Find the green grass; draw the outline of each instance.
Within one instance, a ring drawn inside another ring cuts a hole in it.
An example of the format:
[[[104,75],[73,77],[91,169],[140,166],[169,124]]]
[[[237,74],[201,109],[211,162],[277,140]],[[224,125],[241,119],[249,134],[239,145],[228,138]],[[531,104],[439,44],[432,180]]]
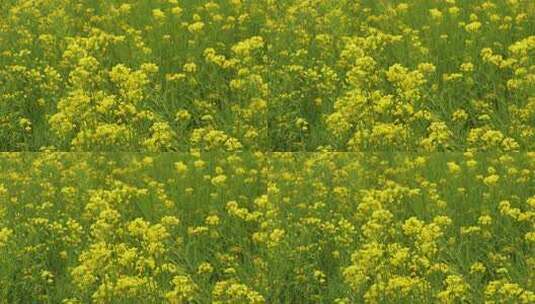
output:
[[[364,1],[360,2],[338,1],[316,7],[290,2],[280,9],[286,13],[277,14],[274,18],[278,30],[272,41],[272,97],[268,114],[268,132],[272,151],[314,151],[318,150],[351,151],[479,150],[488,149],[508,149],[502,145],[468,140],[470,132],[478,128],[498,131],[518,144],[513,150],[530,150],[533,140],[522,135],[524,130],[533,128],[533,119],[522,120],[517,110],[528,112],[534,96],[533,83],[529,81],[515,88],[508,87],[507,82],[519,78],[513,74],[521,67],[533,71],[533,47],[529,47],[525,57],[511,66],[499,67],[483,59],[480,52],[485,48],[490,48],[505,60],[518,60],[508,47],[535,34],[534,7],[530,1],[516,1],[516,6],[506,1],[472,1],[447,4],[439,1]],[[432,63],[436,70],[423,76],[426,82],[415,86],[416,98],[403,98],[406,88],[396,89],[385,74],[392,65],[399,64],[414,71],[420,63]],[[444,122],[451,133],[445,146],[437,142],[430,147],[422,147],[421,142],[431,134],[429,127],[432,122]],[[390,123],[406,131],[405,135],[393,131],[395,137],[406,136],[398,142],[382,141],[373,137],[373,128],[384,123]],[[336,109],[335,105],[357,88],[366,99],[366,105],[351,105],[354,110]],[[374,94],[392,96],[395,104],[382,112],[373,110],[376,101],[370,97]],[[473,21],[481,22],[481,29],[472,34],[463,26]],[[460,121],[452,121],[452,114],[459,109],[468,113],[468,117]],[[443,74],[462,73],[460,80],[449,82],[443,81]],[[467,62],[473,63],[474,72],[460,72],[460,65]],[[363,141],[352,145],[349,140],[359,132],[364,132]],[[368,65],[360,66],[358,62],[363,56],[373,60],[375,67]],[[431,8],[442,11],[442,18],[436,21],[430,14]],[[328,117],[334,114],[349,115],[329,123]],[[303,118],[309,126],[305,130],[301,129],[296,122]],[[360,50],[351,47],[350,39],[362,39],[356,44]],[[329,79],[325,69],[332,71],[337,78]],[[403,112],[403,106],[413,106],[413,112]],[[448,12],[453,7],[460,11],[456,16]],[[350,124],[348,128],[337,134],[343,124]],[[400,4],[407,4],[407,11],[398,8]],[[322,100],[321,106],[313,104],[317,98]],[[489,115],[489,120],[481,120],[480,115]],[[350,71],[356,72],[357,77],[350,78]],[[517,20],[504,23],[505,19]]]
[[[532,151],[535,147],[535,5],[530,0],[421,1],[275,0],[85,0],[3,0],[0,15],[0,152],[0,227],[0,304],[33,303],[307,304],[460,303],[535,303],[535,160]]]
[[[456,153],[303,153],[235,154],[205,153],[198,155],[182,153],[145,154],[125,153],[19,153],[1,155],[0,195],[3,202],[0,209],[0,285],[1,303],[159,303],[172,301],[173,277],[186,277],[193,291],[176,290],[176,301],[187,303],[348,303],[464,302],[475,303],[494,300],[503,303],[528,303],[533,300],[533,215],[533,187],[535,163],[532,154],[477,153],[473,156]],[[382,253],[376,262],[366,261],[368,246],[378,246]],[[212,270],[204,273],[197,271],[202,263],[209,263]],[[477,262],[484,266],[483,271],[470,271]],[[186,165],[186,172],[174,168],[178,162]],[[461,171],[448,171],[453,161]],[[124,255],[125,248],[136,253],[129,258]],[[448,278],[457,282],[454,287],[443,282]],[[492,284],[501,284],[498,291],[492,294]],[[228,178],[222,183],[213,178],[222,175]],[[138,285],[124,283],[135,279],[143,281]],[[499,177],[495,184],[488,177],[495,174]],[[176,218],[178,223],[170,224],[168,216]],[[417,228],[406,230],[411,220]],[[482,222],[481,216],[489,216],[490,222]],[[359,272],[368,277],[363,282],[359,277]],[[395,257],[401,251],[407,251],[405,256]]]
[[[295,1],[166,1],[84,1],[56,0],[36,3],[21,0],[8,2],[1,13],[0,34],[0,126],[0,148],[4,151],[153,151],[228,150],[281,151],[403,151],[532,150],[534,129],[533,43],[535,35],[535,9],[531,0],[464,1],[459,3],[438,1],[324,1],[320,3]],[[111,79],[110,72],[120,64],[130,69],[119,81]],[[387,71],[397,64],[408,70],[393,80]],[[143,69],[144,64],[155,64],[153,72]],[[196,64],[196,69],[188,72],[184,65]],[[474,67],[463,71],[460,65],[468,63]],[[441,124],[442,134],[436,135],[436,124]],[[181,111],[187,113],[186,118],[176,118]],[[356,95],[364,98],[362,104],[355,101]],[[456,80],[446,80],[452,74],[458,74]],[[251,43],[251,39],[262,39],[260,44]],[[382,103],[381,98],[391,99],[390,104]],[[107,109],[98,109],[111,100]],[[419,64],[430,64],[426,70]],[[136,91],[134,99],[127,94]]]
[[[259,88],[264,84],[247,80],[250,75],[263,79],[265,71],[262,49],[244,57],[237,55],[230,49],[239,42],[261,34],[263,16],[256,12],[262,10],[262,3],[231,4],[226,1],[211,2],[212,6],[205,7],[206,1],[189,1],[173,4],[166,1],[139,1],[132,3],[125,1],[86,1],[80,4],[74,1],[55,0],[32,4],[27,1],[10,1],[1,12],[0,35],[0,77],[2,84],[0,91],[0,109],[2,130],[0,134],[0,148],[4,151],[37,151],[43,149],[66,151],[187,151],[191,148],[226,150],[266,148],[265,106],[257,107],[255,101],[267,99]],[[141,95],[135,100],[126,97],[108,77],[113,67],[121,64],[135,71],[147,63],[155,64],[159,70],[147,81],[130,80],[130,84],[138,87]],[[129,138],[120,142],[98,136],[97,128],[111,123],[127,129]],[[67,109],[59,103],[81,86],[85,95],[91,97],[90,104],[77,107],[77,111]],[[143,143],[156,136],[150,128],[153,124],[162,122],[169,126],[168,139],[152,148]],[[212,47],[217,54],[234,61],[234,65],[224,68],[205,60],[204,51]],[[193,133],[215,131],[223,134],[217,142],[194,142]],[[106,111],[107,115],[98,114],[97,106],[101,101],[97,94],[111,95],[117,104]],[[71,131],[62,126],[55,126],[49,119],[57,113],[62,113],[75,128]],[[201,32],[190,32],[189,25],[197,21],[205,23]],[[176,113],[181,110],[189,111],[190,119],[183,121],[176,120]],[[239,147],[223,147],[220,142],[230,138],[240,143]],[[195,63],[198,71],[184,74],[183,68],[186,63]],[[79,66],[82,58],[91,58],[98,65],[89,67]],[[242,80],[246,86],[235,90],[230,87],[231,80]],[[169,81],[166,75],[183,74],[179,81]],[[166,16],[158,21],[153,10],[161,10]],[[44,71],[48,68],[59,75],[54,80]],[[27,119],[32,125],[26,130],[20,119]],[[239,69],[249,69],[250,73],[238,75]],[[72,76],[81,72],[86,74],[79,79]],[[240,25],[235,20],[243,16]],[[125,114],[124,106],[130,107]],[[73,141],[78,136],[83,140]]]

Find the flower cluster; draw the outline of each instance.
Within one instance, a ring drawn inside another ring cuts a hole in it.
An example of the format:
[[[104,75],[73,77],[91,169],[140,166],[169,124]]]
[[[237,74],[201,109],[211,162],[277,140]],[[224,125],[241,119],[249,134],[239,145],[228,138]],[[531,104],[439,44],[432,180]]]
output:
[[[68,0],[40,1],[16,0],[3,4],[0,26],[0,147],[2,151],[38,150],[67,151],[176,151],[205,150],[232,151],[265,149],[267,144],[266,117],[268,94],[266,49],[266,39],[255,29],[260,27],[258,14],[263,4],[237,1],[221,4],[211,1],[190,2],[159,0],[148,3],[127,1],[78,3]]]
[[[531,153],[329,153],[214,153],[191,152],[150,155],[123,153],[106,154],[90,153],[18,153],[1,155],[0,190],[0,245],[0,297],[7,303],[25,302],[78,303],[276,303],[533,303],[535,299],[534,273],[535,261],[535,154]]]
[[[533,30],[535,15],[532,1],[515,0],[467,1],[376,1],[372,4],[364,1],[286,1],[269,20],[269,29],[273,32],[269,57],[272,62],[270,69],[272,76],[268,132],[272,150],[278,151],[444,151],[491,150],[513,151],[534,149],[534,136],[535,38]]]
[[[152,0],[148,1],[0,0],[0,153],[0,221],[0,304],[17,303],[277,304],[284,303],[382,304],[387,303],[535,303],[535,152],[535,105],[535,5],[533,0],[378,0]]]

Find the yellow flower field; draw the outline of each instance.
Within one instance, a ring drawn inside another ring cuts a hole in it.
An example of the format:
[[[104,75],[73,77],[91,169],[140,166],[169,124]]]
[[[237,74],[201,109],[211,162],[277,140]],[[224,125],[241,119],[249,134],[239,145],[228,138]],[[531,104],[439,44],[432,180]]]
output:
[[[267,3],[252,1],[189,1],[165,0],[151,1],[3,0],[0,15],[0,144],[1,150],[120,151],[187,151],[191,149],[232,151],[245,149],[258,150],[267,146],[266,114],[268,93],[266,50],[268,46],[261,32]]]
[[[309,151],[320,150],[343,151],[399,151],[530,150],[534,148],[535,120],[535,2],[528,0],[461,1],[457,0],[367,1],[281,1],[280,13],[270,18],[268,40],[271,46],[269,58],[274,58],[269,68],[270,84],[268,131],[272,149],[278,151]]]
[[[295,0],[135,0],[100,1],[94,0],[3,0],[0,17],[0,149],[12,151],[44,150],[77,151],[179,151],[201,150],[234,151],[243,150],[266,151],[401,151],[529,150],[535,148],[535,4],[532,0],[441,1]]]
[[[535,153],[440,153],[424,154],[402,153],[258,153],[165,153],[150,155],[122,153],[25,153],[5,154],[0,157],[0,167],[7,169],[0,174],[0,303],[413,303],[534,303],[535,296]]]
[[[161,304],[410,304],[414,303],[535,304],[535,0],[5,0],[0,0],[0,304]]]

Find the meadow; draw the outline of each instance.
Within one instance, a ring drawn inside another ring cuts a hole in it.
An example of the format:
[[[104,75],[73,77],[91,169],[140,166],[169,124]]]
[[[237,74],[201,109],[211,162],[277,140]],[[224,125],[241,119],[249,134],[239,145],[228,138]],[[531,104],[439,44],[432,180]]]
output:
[[[40,0],[3,0],[0,21],[0,145],[1,151],[175,151],[206,150],[229,151],[399,151],[532,150],[535,146],[535,3],[529,0],[460,1],[292,0],[283,1],[205,0],[110,1]]]
[[[128,153],[23,153],[5,154],[0,157],[0,166],[7,169],[0,174],[0,288],[0,303],[215,303],[219,304],[306,303],[527,303],[535,302],[535,153],[268,153],[245,153],[162,153],[151,155]]]
[[[535,125],[535,2],[527,0],[461,1],[452,0],[416,1],[311,1],[280,1],[280,13],[269,19],[274,33],[266,39],[270,44],[270,97],[268,101],[268,132],[272,151],[400,151],[533,150]]]
[[[399,304],[412,303],[535,304],[535,8],[532,0],[0,0],[0,304],[168,303],[173,304]]]
[[[267,98],[265,43],[261,30],[265,3],[261,1],[148,1],[2,0],[0,17],[0,150],[5,151],[33,151],[48,150],[71,151],[187,151],[191,149],[232,151],[245,149],[258,150],[267,146],[266,116]]]

